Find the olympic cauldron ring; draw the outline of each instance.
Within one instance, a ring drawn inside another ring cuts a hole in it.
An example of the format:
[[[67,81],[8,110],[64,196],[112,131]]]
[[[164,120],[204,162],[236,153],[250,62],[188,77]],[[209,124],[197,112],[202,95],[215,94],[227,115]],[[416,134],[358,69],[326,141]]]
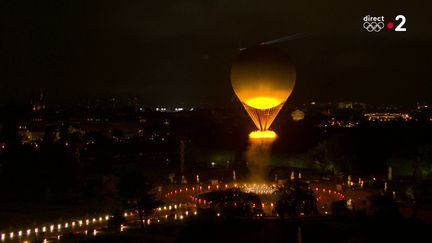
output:
[[[373,32],[373,31],[377,32],[381,31],[384,27],[384,23],[382,22],[364,22],[363,27],[369,32]]]

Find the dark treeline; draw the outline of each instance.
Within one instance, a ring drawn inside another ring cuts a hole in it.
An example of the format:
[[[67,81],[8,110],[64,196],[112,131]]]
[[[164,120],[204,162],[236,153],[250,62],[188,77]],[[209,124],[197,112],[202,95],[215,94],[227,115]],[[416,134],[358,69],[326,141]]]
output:
[[[108,128],[107,124],[101,125],[102,129],[96,131],[80,130],[80,126],[63,117],[61,123],[45,126],[42,138],[35,144],[29,143],[23,144],[17,129],[18,122],[26,117],[25,113],[3,110],[0,122],[0,142],[6,146],[0,153],[0,184],[5,198],[22,196],[31,194],[32,198],[63,198],[58,195],[77,200],[84,198],[103,198],[116,189],[112,185],[122,174],[132,170],[138,170],[157,183],[168,183],[168,174],[173,173],[178,177],[180,158],[180,141],[184,140],[186,145],[185,164],[199,167],[196,151],[203,151],[210,153],[220,150],[230,151],[234,156],[228,168],[244,166],[244,152],[248,145],[248,133],[255,128],[244,111],[240,109],[198,109],[192,112],[164,113],[151,111],[114,116],[110,110],[109,119],[124,120],[137,123],[141,120],[146,120],[145,124],[139,124],[141,132],[129,138],[121,128]],[[389,160],[400,159],[417,163],[425,176],[430,176],[428,170],[431,166],[432,125],[429,121],[419,120],[376,123],[360,120],[359,125],[350,128],[322,126],[331,118],[320,113],[306,113],[305,119],[295,123],[290,117],[290,112],[284,109],[272,127],[280,135],[273,145],[273,153],[288,157],[298,153],[314,163],[314,168],[325,172],[360,173],[385,173]],[[341,112],[340,117],[357,117],[356,113],[345,115]],[[103,117],[108,115],[103,113],[97,115]]]

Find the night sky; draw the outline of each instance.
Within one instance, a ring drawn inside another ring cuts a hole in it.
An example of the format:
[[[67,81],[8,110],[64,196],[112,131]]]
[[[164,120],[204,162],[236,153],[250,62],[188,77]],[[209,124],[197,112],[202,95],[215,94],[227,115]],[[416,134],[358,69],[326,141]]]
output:
[[[155,104],[220,105],[229,104],[233,96],[229,78],[230,63],[240,48],[298,33],[305,33],[306,37],[274,45],[288,53],[297,65],[297,84],[288,103],[297,104],[304,102],[353,100],[376,104],[382,103],[413,104],[418,101],[432,101],[432,51],[431,4],[426,1],[395,1],[380,3],[376,1],[342,1],[330,4],[326,1],[307,1],[207,0],[104,1],[12,0],[0,2],[0,99],[2,103],[24,103],[44,89],[48,102],[74,102],[87,98],[115,96],[121,98],[136,96],[144,103],[151,105]],[[364,15],[384,16],[389,20],[399,14],[406,15],[406,33],[384,30],[379,33],[369,33],[362,28]]]

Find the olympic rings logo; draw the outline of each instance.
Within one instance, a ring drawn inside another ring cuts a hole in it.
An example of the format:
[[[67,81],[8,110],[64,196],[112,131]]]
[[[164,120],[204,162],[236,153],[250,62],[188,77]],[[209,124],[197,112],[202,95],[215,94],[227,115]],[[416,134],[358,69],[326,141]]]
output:
[[[374,32],[372,31],[378,32],[382,30],[384,28],[385,24],[382,22],[364,22],[363,27],[369,32]]]

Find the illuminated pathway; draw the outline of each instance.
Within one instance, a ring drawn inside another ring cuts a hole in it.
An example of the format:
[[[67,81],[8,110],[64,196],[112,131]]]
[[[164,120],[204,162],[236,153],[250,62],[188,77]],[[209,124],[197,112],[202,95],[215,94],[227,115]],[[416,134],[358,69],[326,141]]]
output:
[[[23,228],[27,230],[19,230],[6,233],[0,233],[0,241],[6,241],[25,242],[37,238],[45,239],[44,242],[46,242],[46,239],[60,239],[62,234],[67,232],[76,231],[81,231],[87,234],[89,229],[102,226],[106,224],[110,217],[109,215],[104,215],[104,216],[71,220],[67,222],[59,224],[49,224],[31,228]],[[92,234],[96,234],[96,231],[93,231]]]
[[[77,219],[68,221],[64,223],[50,224],[30,228],[22,227],[24,230],[19,230],[7,232],[0,232],[0,242],[30,242],[36,239],[40,239],[44,242],[56,241],[60,240],[63,234],[68,233],[91,235],[95,236],[100,233],[102,229],[106,228],[108,221],[111,217],[110,215],[105,215],[98,217]],[[196,210],[189,212],[185,204],[170,204],[156,209],[154,215],[144,220],[145,224],[150,224],[156,222],[171,220],[170,215],[173,214],[173,220],[181,220],[185,217],[192,215],[196,215]],[[138,217],[132,212],[125,212],[124,214],[126,221],[125,225],[122,225],[120,230],[122,231],[130,227],[126,225],[136,222],[139,222]],[[181,210],[181,214],[176,212]]]
[[[262,208],[267,216],[276,216],[273,211],[275,204],[271,196],[277,188],[275,184],[232,184],[221,184],[213,185],[201,184],[193,186],[185,186],[170,190],[163,194],[163,199],[166,205],[157,208],[152,216],[143,220],[145,224],[160,223],[167,221],[183,220],[185,217],[192,216],[197,214],[197,206],[204,206],[210,204],[206,200],[198,198],[199,194],[215,190],[222,190],[232,188],[238,188],[246,192],[252,192],[261,195],[262,201]],[[98,217],[88,218],[78,218],[61,223],[41,225],[36,227],[22,227],[22,230],[18,230],[7,232],[0,232],[0,242],[28,242],[35,239],[41,239],[45,242],[60,240],[63,234],[68,233],[91,235],[96,236],[103,229],[107,227],[108,220],[112,217],[109,215],[102,215]],[[344,199],[345,195],[335,190],[315,186],[311,187],[316,195],[318,202],[318,207],[322,209],[322,214],[328,214],[325,204],[330,206],[331,202]],[[139,220],[137,216],[134,212],[125,212],[126,223],[121,228],[121,232],[132,226],[127,225],[139,225]]]

